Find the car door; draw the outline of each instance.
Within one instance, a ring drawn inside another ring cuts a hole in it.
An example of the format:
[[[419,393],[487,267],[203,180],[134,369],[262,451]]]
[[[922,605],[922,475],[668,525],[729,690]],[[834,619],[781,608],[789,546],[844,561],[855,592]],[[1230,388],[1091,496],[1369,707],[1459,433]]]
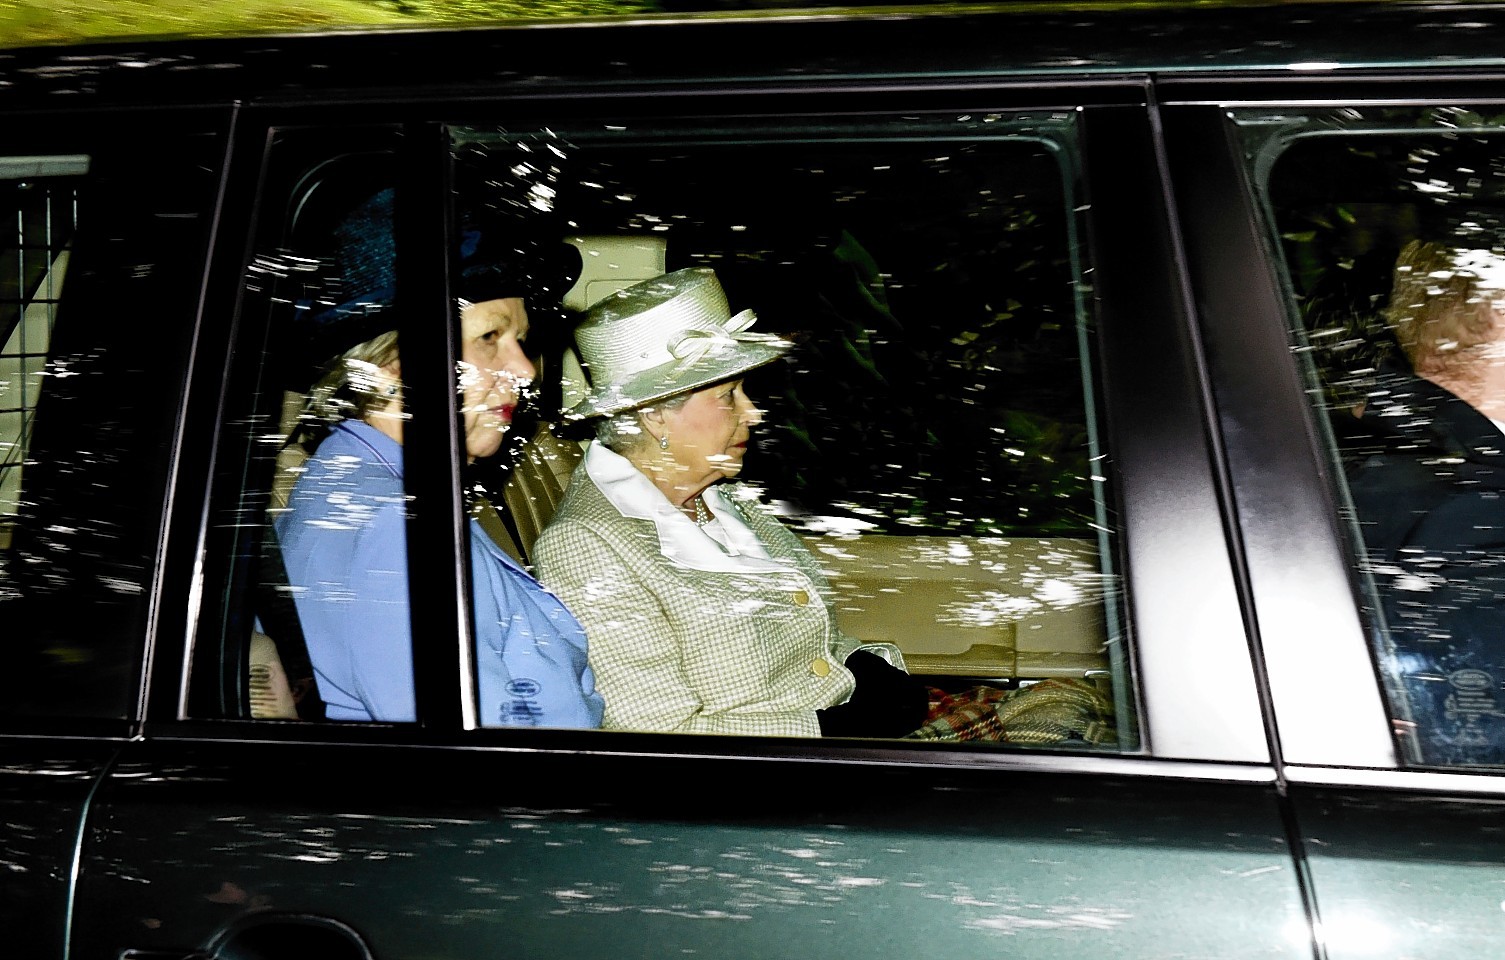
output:
[[[0,888],[0,916],[15,956],[66,956],[77,858],[88,802],[123,743],[139,729],[146,628],[153,611],[155,564],[171,467],[177,405],[215,199],[217,152],[223,148],[224,117],[188,110],[166,122],[148,115],[125,122],[98,111],[70,117],[13,111],[4,115],[10,134],[0,161],[0,192],[6,226],[0,268],[0,629],[7,655],[7,693],[0,707],[0,819],[5,823]],[[132,142],[137,135],[154,146],[149,151]]]
[[[819,92],[775,81],[651,94],[605,84],[522,102],[358,102],[334,110],[267,103],[242,112],[207,307],[236,324],[201,333],[185,406],[183,452],[161,582],[148,720],[102,784],[85,831],[69,956],[335,956],[845,956],[931,952],[1144,956],[1310,956],[1307,893],[1293,853],[1240,610],[1191,307],[1183,295],[1141,77],[1082,86],[999,83],[963,93],[915,81],[895,95],[854,77]],[[293,223],[315,183],[357,184],[337,207],[393,183],[398,295],[450,312],[444,256],[472,183],[513,219],[555,236],[666,238],[668,258],[715,265],[733,298],[809,334],[809,355],[787,369],[764,475],[773,495],[813,506],[802,529],[857,592],[838,596],[838,616],[860,617],[895,591],[951,629],[930,679],[961,692],[981,680],[1015,692],[1058,675],[1093,684],[1115,703],[1112,737],[1031,749],[991,742],[839,741],[552,729],[486,729],[470,675],[459,455],[444,402],[455,357],[439,326],[403,319],[404,377],[416,405],[405,446],[410,573],[416,723],[256,718],[250,688],[259,538],[274,491],[282,392],[267,358],[286,355],[284,311],[319,299],[313,255]],[[978,679],[947,658],[981,635],[1013,656]],[[1080,651],[1053,646],[1058,612],[1083,616],[1101,638]],[[1022,404],[1028,387],[1058,403],[1055,418]],[[875,588],[869,578],[880,550],[898,551]],[[1059,427],[1061,404],[1075,405],[1076,430]],[[1074,511],[1039,516],[1057,498]]]
[[[1441,297],[1466,268],[1430,273],[1430,287],[1398,313],[1391,292],[1402,290],[1398,253],[1417,241],[1463,250],[1493,247],[1499,140],[1495,80],[1478,75],[1449,86],[1417,76],[1363,82],[1337,76],[1232,87],[1189,81],[1167,87],[1167,147],[1238,504],[1238,529],[1249,558],[1250,586],[1277,722],[1283,768],[1312,881],[1321,943],[1329,958],[1392,955],[1439,957],[1490,952],[1499,935],[1501,867],[1497,738],[1487,731],[1499,694],[1486,649],[1453,615],[1494,604],[1489,571],[1498,562],[1488,520],[1477,521],[1465,537],[1406,545],[1396,559],[1379,552],[1378,531],[1395,516],[1423,530],[1432,500],[1388,495],[1381,503],[1355,492],[1369,470],[1396,475],[1410,456],[1426,458],[1428,475],[1449,477],[1450,496],[1485,496],[1462,455],[1384,454],[1369,414],[1378,409],[1392,422],[1430,422],[1426,407],[1395,408],[1392,398],[1414,401],[1414,375],[1399,368],[1401,314]],[[1406,660],[1430,648],[1448,668],[1426,667],[1421,684],[1443,689],[1433,709]],[[1439,753],[1444,725],[1468,732],[1473,759]],[[1417,646],[1411,624],[1427,624],[1428,637]]]

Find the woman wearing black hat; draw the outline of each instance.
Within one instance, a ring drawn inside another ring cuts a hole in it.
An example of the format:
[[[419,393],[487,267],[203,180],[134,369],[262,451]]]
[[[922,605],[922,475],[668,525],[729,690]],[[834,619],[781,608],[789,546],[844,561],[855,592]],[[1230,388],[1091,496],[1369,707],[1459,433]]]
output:
[[[318,686],[330,720],[413,721],[415,712],[408,604],[402,445],[405,420],[397,336],[391,311],[391,191],[384,191],[358,208],[336,231],[345,282],[364,294],[316,317],[324,343],[340,328],[387,328],[336,356],[310,392],[308,414],[324,434],[275,525]],[[489,539],[474,519],[469,535],[480,715],[485,725],[597,727],[604,709],[587,662],[585,633],[567,609]],[[528,332],[528,315],[515,276],[474,261],[475,244],[466,245],[471,255],[460,282],[461,332],[459,378],[467,455],[472,460],[497,454],[519,404],[527,400],[536,371],[520,345]]]

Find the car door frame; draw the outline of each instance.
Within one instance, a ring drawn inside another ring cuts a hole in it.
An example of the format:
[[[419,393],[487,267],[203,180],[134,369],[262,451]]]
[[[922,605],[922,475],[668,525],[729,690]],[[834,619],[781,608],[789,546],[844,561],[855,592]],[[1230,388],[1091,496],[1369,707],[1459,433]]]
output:
[[[885,784],[905,797],[961,789],[999,796],[1042,794],[1080,803],[1106,786],[1143,797],[1136,809],[1175,808],[1174,823],[1152,833],[1164,842],[1219,809],[1245,812],[1218,826],[1262,834],[1282,856],[1259,862],[1291,878],[1284,901],[1300,920],[1307,908],[1300,872],[1293,863],[1224,523],[1225,499],[1197,334],[1185,290],[1144,77],[1068,82],[1037,76],[963,85],[892,85],[776,85],[755,94],[762,100],[828,110],[883,95],[886,103],[1038,108],[1045,90],[1065,109],[1077,109],[1090,91],[1084,120],[1091,210],[1088,214],[1110,443],[1128,491],[1121,499],[1128,591],[1135,629],[1147,752],[1141,756],[939,750],[912,744],[869,746],[647,735],[473,730],[454,704],[458,671],[447,665],[416,664],[421,723],[415,727],[306,725],[193,719],[185,714],[187,658],[195,628],[208,500],[198,496],[211,476],[218,403],[190,404],[185,416],[185,451],[155,633],[150,704],[141,739],[130,745],[99,806],[85,882],[110,883],[105,866],[123,823],[135,822],[186,778],[237,809],[295,809],[312,816],[319,804],[287,792],[279,777],[323,784],[313,795],[329,796],[336,786],[321,769],[359,780],[361,766],[341,755],[436,765],[442,782],[506,766],[532,784],[545,784],[563,771],[615,771],[651,782],[695,779],[703,767],[751,768],[780,780]],[[250,233],[252,168],[272,122],[308,122],[321,108],[264,102],[241,109],[225,217],[207,293],[212,312],[233,316]],[[199,344],[193,377],[204,398],[216,397],[230,351],[228,333],[213,333]],[[433,106],[375,102],[338,106],[345,119],[364,116],[421,125],[433,121]],[[641,812],[648,800],[680,810],[660,788],[614,780],[597,805]],[[673,96],[687,113],[726,101],[732,91],[615,92],[623,104]],[[96,898],[87,889],[77,930],[98,937]],[[871,824],[886,822],[871,808],[847,807],[835,819]],[[751,812],[737,807],[718,816],[722,828],[735,829]],[[535,785],[522,793],[543,813],[550,788]],[[809,813],[797,805],[781,809],[776,821],[794,825]],[[452,528],[436,538],[458,559],[461,535]],[[431,569],[445,603],[456,605],[455,592]],[[1202,599],[1191,617],[1180,606],[1185,591]],[[1303,956],[1308,946],[1298,935],[1290,949]],[[1190,789],[1198,802],[1175,800]]]
[[[1284,266],[1228,111],[1233,108],[1305,108],[1430,107],[1505,102],[1505,86],[1497,76],[1460,70],[1440,76],[1399,69],[1241,78],[1182,77],[1158,85],[1179,220],[1188,238],[1187,259],[1234,491],[1232,515],[1248,572],[1248,598],[1267,677],[1279,751],[1277,767],[1310,883],[1320,951],[1332,960],[1373,955],[1380,948],[1436,959],[1487,951],[1498,941],[1499,897],[1493,893],[1505,860],[1496,825],[1505,782],[1496,772],[1408,768],[1395,742],[1363,615],[1355,545],[1339,521],[1342,497],[1289,332],[1294,310],[1280,276]],[[1293,522],[1307,534],[1298,542],[1281,534]],[[1208,154],[1208,141],[1223,147]]]

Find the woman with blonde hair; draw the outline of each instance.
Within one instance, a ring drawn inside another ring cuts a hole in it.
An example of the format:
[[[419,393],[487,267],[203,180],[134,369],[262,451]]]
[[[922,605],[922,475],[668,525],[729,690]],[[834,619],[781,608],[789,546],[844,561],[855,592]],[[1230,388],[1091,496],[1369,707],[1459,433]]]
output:
[[[315,677],[330,720],[414,721],[416,717],[408,595],[403,440],[406,420],[393,298],[392,190],[364,202],[335,230],[345,279],[358,295],[305,321],[319,328],[319,343],[365,338],[333,358],[310,393],[309,413],[318,442],[275,525]],[[480,719],[484,725],[596,727],[603,709],[586,657],[584,632],[570,612],[489,538],[474,518],[469,525],[471,592]],[[467,460],[496,456],[537,371],[521,346],[529,327],[520,274],[473,254],[462,263],[458,379]],[[424,642],[454,642],[429,636]]]

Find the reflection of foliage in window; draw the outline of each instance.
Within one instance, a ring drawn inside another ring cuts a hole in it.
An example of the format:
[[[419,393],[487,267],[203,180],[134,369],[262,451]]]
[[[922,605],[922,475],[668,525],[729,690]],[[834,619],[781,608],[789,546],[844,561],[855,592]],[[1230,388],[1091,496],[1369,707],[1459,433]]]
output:
[[[668,270],[700,265],[716,269],[734,310],[753,308],[759,329],[784,333],[800,344],[788,358],[749,377],[749,388],[769,410],[744,476],[804,513],[857,517],[890,531],[995,534],[1084,533],[1094,520],[1068,226],[1061,162],[1048,146],[1031,140],[973,142],[800,143],[595,150],[562,145],[550,160],[565,157],[553,214],[581,234],[650,234],[667,240]],[[508,149],[497,149],[494,170],[507,171]]]
[[[1376,368],[1397,358],[1397,350],[1382,314],[1389,293],[1394,262],[1401,247],[1411,238],[1430,239],[1461,247],[1498,248],[1505,239],[1505,141],[1481,134],[1465,135],[1451,129],[1445,133],[1310,138],[1296,141],[1274,166],[1268,192],[1312,354],[1332,407],[1348,408],[1362,401],[1373,385]],[[1460,123],[1457,110],[1441,118],[1429,111],[1415,123],[1424,128]]]
[[[884,529],[960,533],[1081,532],[1091,505],[1087,480],[1087,443],[1061,224],[1042,225],[1031,210],[1011,204],[996,211],[998,230],[992,238],[943,226],[897,261],[886,287],[873,257],[845,232],[830,252],[830,261],[855,277],[862,298],[833,296],[834,283],[825,284],[825,322],[811,330],[773,404],[780,429],[766,446],[774,462],[753,467],[809,510],[854,513]]]
[[[839,226],[803,255],[801,276],[747,289],[747,304],[763,302],[777,329],[798,331],[802,344],[789,363],[754,382],[769,400],[771,430],[747,473],[814,514],[856,515],[888,531],[969,533],[1082,532],[1091,513],[1086,437],[1060,170],[1053,157],[1039,145],[1015,143],[952,149],[941,163],[918,151],[883,156],[885,177],[875,177],[863,166],[823,157],[826,174],[850,178],[846,194],[862,200],[838,206]]]

